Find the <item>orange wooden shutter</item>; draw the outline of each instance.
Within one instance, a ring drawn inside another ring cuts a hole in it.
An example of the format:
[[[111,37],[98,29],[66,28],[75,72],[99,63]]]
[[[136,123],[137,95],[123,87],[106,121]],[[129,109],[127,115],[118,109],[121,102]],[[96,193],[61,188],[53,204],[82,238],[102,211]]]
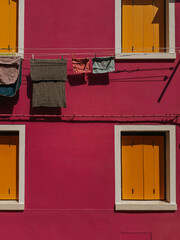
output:
[[[13,48],[15,53],[17,50],[18,42],[17,38],[18,38],[18,0],[1,0],[0,3],[0,48],[6,48],[3,50],[4,49],[0,49],[0,52],[4,53],[13,52]]]
[[[131,136],[122,136],[122,199],[130,200],[135,199],[139,200],[143,200],[143,153],[142,136],[135,136],[137,137]]]
[[[122,0],[122,52],[132,52],[133,38],[132,34],[133,32],[133,27],[132,22],[133,24],[132,17],[132,0]]]
[[[152,1],[154,0],[146,0],[144,1],[143,10],[143,33],[144,31],[143,38],[143,52],[153,52],[154,50],[154,26],[153,22],[154,14],[154,6],[152,5]]]
[[[164,184],[164,137],[162,136],[144,136],[144,199],[147,200],[154,200],[165,199]]]
[[[11,199],[17,200],[18,198],[18,158],[19,140],[18,136],[0,136],[0,198],[1,200],[6,199]]]
[[[9,1],[7,0],[1,0],[0,3],[0,48],[8,48],[9,42]],[[0,50],[0,52],[7,52],[7,50]]]
[[[165,199],[164,162],[164,136],[122,136],[122,200],[156,200]]]
[[[134,3],[132,7],[133,9],[133,40],[133,44],[132,49],[133,47],[133,52],[143,52],[143,33],[144,35],[143,26],[143,17],[144,19],[143,10],[143,0],[134,0]]]
[[[9,43],[10,41],[10,48],[13,48],[10,50],[12,53],[13,49],[15,53],[16,52],[18,51],[17,46],[18,48],[18,0],[10,0],[10,26],[9,30],[10,32],[9,37],[10,35]]]
[[[122,52],[155,52],[164,51],[165,43],[165,28],[164,19],[165,13],[164,0],[122,0]]]
[[[163,0],[154,0],[154,6],[153,4],[154,10],[153,26],[154,28],[154,46],[155,52],[163,52],[165,51],[164,46],[165,48],[165,1]]]

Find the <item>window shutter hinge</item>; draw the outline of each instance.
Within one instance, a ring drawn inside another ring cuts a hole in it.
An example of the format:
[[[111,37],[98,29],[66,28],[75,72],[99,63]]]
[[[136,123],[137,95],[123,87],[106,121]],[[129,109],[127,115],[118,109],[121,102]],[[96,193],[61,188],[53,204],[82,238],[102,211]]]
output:
[[[132,194],[134,194],[134,189],[132,187]]]
[[[10,4],[10,0],[8,0],[9,2],[9,6]]]
[[[8,50],[10,50],[10,45],[8,45]]]
[[[8,192],[10,195],[10,189],[9,187]]]
[[[154,53],[154,46],[152,46],[152,50]]]
[[[153,190],[153,194],[155,194],[155,187]]]
[[[132,53],[134,50],[134,46],[132,46]]]

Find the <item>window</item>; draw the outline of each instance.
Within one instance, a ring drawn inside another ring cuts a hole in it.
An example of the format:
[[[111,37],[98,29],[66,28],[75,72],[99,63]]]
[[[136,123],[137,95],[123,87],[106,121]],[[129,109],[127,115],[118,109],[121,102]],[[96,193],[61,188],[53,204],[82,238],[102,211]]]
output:
[[[0,210],[24,210],[24,161],[25,139],[25,127],[22,125],[0,125],[0,183]]]
[[[115,126],[115,206],[116,210],[177,210],[176,199],[176,164],[175,153],[176,149],[175,136],[175,126],[165,125],[156,126],[152,125],[127,125],[119,126]]]
[[[141,58],[176,58],[175,49],[175,5],[174,1],[166,0],[115,0],[115,4],[116,8],[115,12],[116,36],[116,58],[128,58],[132,59]]]
[[[7,54],[18,53],[19,55],[23,54],[24,42],[24,0],[1,0],[0,5],[0,28],[1,32],[0,45],[0,54]]]

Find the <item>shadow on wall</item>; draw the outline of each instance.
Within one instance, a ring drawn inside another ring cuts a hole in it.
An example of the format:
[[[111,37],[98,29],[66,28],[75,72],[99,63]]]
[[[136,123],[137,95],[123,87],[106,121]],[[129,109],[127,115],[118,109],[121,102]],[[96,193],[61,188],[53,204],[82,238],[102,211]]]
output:
[[[109,75],[108,73],[104,73],[102,74],[89,74],[88,77],[88,84],[91,85],[105,85],[109,84]]]
[[[0,96],[0,114],[12,114],[13,112],[14,107],[17,103],[19,98],[19,90],[16,95],[13,97],[6,97]]]
[[[86,75],[84,74],[78,74],[74,75],[68,75],[68,79],[69,83],[71,86],[75,86],[87,84],[86,80],[84,79],[86,79]]]
[[[164,81],[165,85],[157,100],[158,104],[162,99],[168,88],[180,64],[180,60],[178,57],[177,60],[162,60],[159,62],[164,63],[175,63],[175,66],[156,68],[144,68],[128,69],[117,70],[113,73],[115,73],[114,77],[112,77],[110,81],[113,82],[160,82]],[[153,62],[158,64],[159,63],[158,59],[157,61],[151,60],[147,60],[141,61],[142,60],[138,61],[139,64],[144,63],[149,63]],[[154,75],[155,70],[156,71],[160,71],[162,73],[159,75]],[[116,78],[116,73],[121,73],[123,77],[120,77]],[[129,64],[130,63],[136,63],[136,61],[132,60],[133,61],[128,61]],[[120,63],[121,61],[116,59],[116,63]],[[123,64],[127,63],[127,61],[123,61]],[[138,71],[140,75],[137,76]],[[170,70],[170,76],[169,73],[168,73]],[[163,71],[165,71],[164,75]],[[122,74],[125,73],[125,75]]]
[[[160,102],[165,93],[167,89],[175,74],[180,64],[180,60],[179,59],[173,71],[166,84],[158,100],[158,102]]]
[[[68,75],[68,80],[70,85],[73,86],[88,84],[89,85],[105,85],[109,84],[109,75],[108,73],[100,74],[94,74],[90,73],[88,74],[82,74],[72,75]]]

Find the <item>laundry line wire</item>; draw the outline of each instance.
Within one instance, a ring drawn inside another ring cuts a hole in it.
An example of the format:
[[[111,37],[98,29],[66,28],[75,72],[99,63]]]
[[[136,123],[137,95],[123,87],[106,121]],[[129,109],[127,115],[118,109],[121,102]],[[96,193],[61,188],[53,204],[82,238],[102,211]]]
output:
[[[69,50],[73,51],[71,50],[115,50],[113,51],[118,50],[132,50],[132,48],[116,47],[111,47],[107,48],[105,47],[101,48],[101,47],[94,48],[88,47],[90,48],[79,48],[81,47],[77,48],[78,47],[74,48],[44,48],[39,47],[33,48],[29,48],[23,47],[25,48],[17,47],[12,47],[14,48],[10,48],[12,51],[13,50],[67,50],[65,51]],[[178,49],[176,50],[180,49],[180,45],[179,47],[172,47],[174,48],[168,47],[156,47],[153,49],[158,50],[171,50]],[[152,47],[137,47],[134,49],[139,50],[152,50]],[[0,50],[9,50],[10,49],[9,48],[4,48],[0,48]]]
[[[103,57],[104,55],[115,56],[116,50],[125,50],[125,48],[18,48],[18,47],[15,49],[24,50],[28,50],[26,49],[32,50],[29,52],[24,51],[24,59],[28,60],[33,58],[34,57],[56,56],[60,56],[61,59],[64,56],[71,56],[71,58],[65,58],[68,60],[72,59],[73,57],[82,56],[86,55],[86,57],[91,57],[95,56],[99,57],[101,56]],[[135,56],[143,56],[152,53],[159,54],[168,53],[170,52],[155,52],[157,51],[151,52],[130,52],[126,51],[128,52],[119,52],[116,54],[122,54],[122,57]],[[13,51],[13,53],[0,53],[0,56],[12,56],[10,55],[16,56],[17,53]],[[175,53],[179,53],[180,47],[176,47],[172,49],[175,50]],[[158,48],[160,51],[160,49],[169,50],[173,48]],[[90,50],[92,51],[81,52],[80,50]],[[45,52],[45,50],[51,50],[52,52]],[[79,50],[79,51],[78,52],[74,52],[74,50]],[[142,50],[142,47],[137,50]],[[53,52],[54,51],[61,51],[59,52]],[[44,52],[39,52],[42,50]],[[32,51],[34,50],[36,50],[37,51]],[[2,49],[1,47],[0,50]]]
[[[120,47],[122,48],[116,47],[95,47],[97,48],[88,47],[84,48],[80,47],[67,47],[59,48],[55,47],[51,48],[42,48],[44,47],[29,48],[23,47],[25,48],[18,47],[14,47],[14,49],[26,50],[30,49],[28,50],[39,50],[37,49],[44,50],[71,50],[80,49],[85,50],[90,49],[94,50],[99,49],[112,49],[110,50],[115,49],[113,50],[118,49],[131,49],[132,51],[132,48],[128,48]],[[177,47],[155,47],[155,49],[176,49],[176,48],[180,49],[180,46],[175,46]],[[140,50],[145,49],[145,50],[147,49],[151,49],[152,51],[152,47],[136,47],[136,49],[142,49]]]

